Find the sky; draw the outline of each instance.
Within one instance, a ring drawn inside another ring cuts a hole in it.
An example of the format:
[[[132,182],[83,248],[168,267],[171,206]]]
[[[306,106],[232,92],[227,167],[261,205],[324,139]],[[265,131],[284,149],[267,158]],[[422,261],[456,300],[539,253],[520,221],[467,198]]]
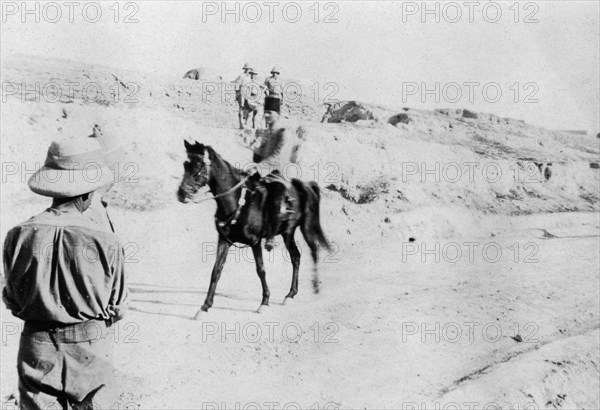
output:
[[[14,53],[73,60],[155,73],[166,78],[180,78],[190,67],[211,67],[228,79],[233,79],[247,60],[264,76],[275,63],[281,67],[282,77],[304,79],[314,86],[302,92],[342,99],[353,99],[396,107],[433,108],[466,108],[520,119],[552,129],[582,129],[595,134],[599,131],[600,79],[600,1],[466,1],[446,2],[424,1],[250,2],[152,1],[98,2],[32,2],[27,5],[30,14],[23,14],[23,2],[2,1],[1,58],[5,61]]]

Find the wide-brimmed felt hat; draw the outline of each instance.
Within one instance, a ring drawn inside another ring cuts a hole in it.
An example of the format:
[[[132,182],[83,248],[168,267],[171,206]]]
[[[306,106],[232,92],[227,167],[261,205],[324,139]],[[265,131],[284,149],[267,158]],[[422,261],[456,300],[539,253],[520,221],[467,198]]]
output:
[[[246,62],[243,67],[242,69],[245,69],[252,70],[252,65],[251,65],[247,62]]]
[[[70,198],[97,190],[114,182],[114,176],[105,160],[105,154],[99,142],[95,139],[79,137],[59,140],[52,142],[48,150],[44,166],[39,169],[28,181],[29,188],[36,194],[56,198]]]
[[[270,72],[273,74],[274,73],[280,74],[280,70],[278,66],[274,66],[271,70]]]

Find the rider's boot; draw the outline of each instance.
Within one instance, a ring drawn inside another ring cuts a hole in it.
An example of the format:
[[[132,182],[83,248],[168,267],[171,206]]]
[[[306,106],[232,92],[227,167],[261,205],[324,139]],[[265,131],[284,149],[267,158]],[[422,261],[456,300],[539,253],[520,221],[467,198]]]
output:
[[[274,238],[272,237],[270,237],[266,239],[265,246],[265,250],[269,252],[274,248]]]
[[[283,201],[281,201],[280,214],[283,216],[293,213],[293,210],[294,198],[290,198],[287,194]]]

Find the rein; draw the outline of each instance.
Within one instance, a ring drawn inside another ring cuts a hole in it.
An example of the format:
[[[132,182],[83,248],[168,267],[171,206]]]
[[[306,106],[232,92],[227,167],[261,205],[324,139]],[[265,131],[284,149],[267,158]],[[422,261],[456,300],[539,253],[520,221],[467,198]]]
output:
[[[245,184],[249,177],[244,177],[240,182],[231,188],[224,192],[207,198],[204,198],[200,200],[195,202],[196,203],[200,203],[211,200],[215,200],[232,192],[236,190]]]
[[[231,188],[219,194],[197,201],[196,203],[200,203],[211,200],[216,200],[237,190],[238,188],[243,187],[237,207],[233,214],[224,221],[220,221],[215,215],[216,226],[219,233],[230,245],[240,249],[248,247],[254,246],[259,242],[252,244],[243,246],[239,246],[234,243],[223,230],[224,227],[231,224],[232,225],[236,224],[242,207],[245,205],[245,195],[248,188],[244,186],[250,177],[246,175],[243,179]],[[210,172],[211,162],[207,151],[206,150],[203,160],[205,165],[206,173],[206,179],[210,178]]]
[[[239,246],[234,243],[228,236],[224,231],[223,228],[229,225],[235,225],[240,214],[242,207],[246,204],[245,197],[247,189],[245,186],[242,191],[238,205],[236,209],[233,214],[224,221],[220,221],[215,214],[215,219],[216,227],[220,235],[224,238],[226,242],[235,247],[241,249],[254,246],[260,242],[260,239],[254,243],[243,246]]]
[[[244,185],[249,178],[250,177],[246,176],[238,183],[231,188],[226,191],[211,197],[205,198],[198,201],[195,203],[201,203],[210,200],[215,200],[232,192],[236,190],[240,187]],[[210,170],[212,162],[211,161],[207,149],[204,154],[203,163],[204,161],[206,172],[206,180],[210,179]]]

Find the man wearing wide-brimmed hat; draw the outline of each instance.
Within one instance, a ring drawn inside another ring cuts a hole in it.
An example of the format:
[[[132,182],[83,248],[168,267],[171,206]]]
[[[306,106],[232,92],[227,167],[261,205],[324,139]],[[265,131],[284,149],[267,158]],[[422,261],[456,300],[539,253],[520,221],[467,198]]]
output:
[[[25,322],[21,336],[17,364],[19,379],[20,407],[24,409],[75,408],[108,408],[116,403],[113,363],[113,339],[109,334],[111,325],[123,317],[127,296],[124,274],[124,252],[118,238],[84,215],[96,191],[111,184],[114,176],[106,164],[104,153],[98,141],[90,138],[77,138],[52,142],[44,166],[29,179],[29,187],[35,193],[52,198],[52,207],[9,230],[5,240],[3,257],[6,279],[3,300],[13,314]]]
[[[278,66],[274,66],[271,70],[271,76],[265,79],[264,85],[267,97],[278,98],[276,99],[282,100],[283,96],[283,92],[282,85],[278,77],[280,74],[280,70]]]
[[[274,66],[271,70],[271,76],[265,79],[264,85],[266,98],[267,97],[279,100],[279,105],[283,104],[283,88],[281,82],[279,78],[280,73],[280,69],[278,66]]]
[[[256,117],[262,104],[263,86],[256,81],[256,77],[258,74],[256,70],[252,68],[249,72],[250,78],[250,82],[244,85],[242,92],[242,97],[244,100],[243,112],[244,126],[246,126],[251,114],[252,114],[252,128],[256,129]]]
[[[243,73],[238,76],[233,82],[235,84],[236,98],[237,103],[238,101],[239,113],[238,111],[239,125],[240,129],[244,129],[243,122],[242,122],[244,114],[245,98],[244,100],[243,92],[245,85],[251,82],[250,72],[253,71],[253,66],[247,62],[243,65]]]

